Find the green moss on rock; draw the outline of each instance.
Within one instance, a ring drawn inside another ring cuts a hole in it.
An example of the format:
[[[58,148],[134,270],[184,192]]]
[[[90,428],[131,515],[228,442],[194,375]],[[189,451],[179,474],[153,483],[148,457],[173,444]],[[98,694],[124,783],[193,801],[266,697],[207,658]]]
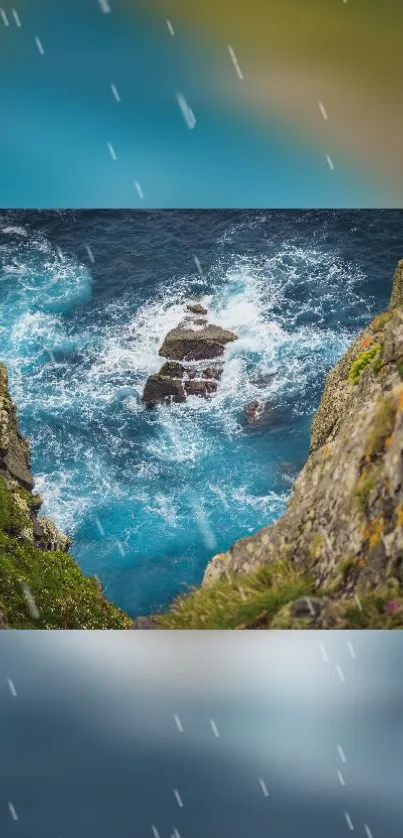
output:
[[[381,347],[381,343],[374,343],[367,351],[358,353],[358,356],[351,366],[349,374],[349,382],[354,385],[358,384],[363,370],[367,366],[374,363],[379,371],[379,366],[375,363],[380,361]]]
[[[68,552],[70,539],[56,527],[50,519],[37,517],[43,499],[32,491],[34,483],[30,470],[29,446],[19,431],[16,409],[9,392],[6,368],[0,363],[0,628],[31,629],[122,629],[132,627],[130,618],[103,597],[96,580],[85,576]]]
[[[33,545],[8,535],[3,530],[0,534],[0,608],[8,628],[21,629],[117,629],[131,628],[131,621],[125,614],[101,596],[96,582],[93,578],[85,577],[76,563],[68,553],[39,550]],[[32,614],[32,600],[39,614],[35,619]]]
[[[29,519],[14,497],[8,486],[5,478],[0,476],[0,530],[10,535],[19,536],[29,523]]]

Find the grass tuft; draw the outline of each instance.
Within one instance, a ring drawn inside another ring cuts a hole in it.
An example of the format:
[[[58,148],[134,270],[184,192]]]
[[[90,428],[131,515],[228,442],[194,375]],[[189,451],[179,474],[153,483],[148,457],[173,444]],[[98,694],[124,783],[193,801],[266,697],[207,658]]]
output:
[[[177,598],[169,612],[155,618],[162,629],[223,629],[252,628],[258,625],[262,628],[268,628],[272,619],[282,606],[301,597],[313,595],[314,584],[308,577],[302,576],[300,572],[288,562],[280,561],[275,563],[266,565],[253,574],[221,580],[211,587],[193,589],[191,593]]]
[[[382,348],[380,343],[374,343],[367,351],[359,352],[358,356],[351,366],[348,379],[351,384],[357,385],[359,381],[364,368],[372,363],[375,364],[376,371],[379,371],[379,363]]]

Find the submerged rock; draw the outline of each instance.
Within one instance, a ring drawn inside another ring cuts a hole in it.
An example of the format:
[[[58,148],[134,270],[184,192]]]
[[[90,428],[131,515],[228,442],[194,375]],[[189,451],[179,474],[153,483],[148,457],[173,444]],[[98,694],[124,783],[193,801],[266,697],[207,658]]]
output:
[[[252,401],[246,408],[246,420],[248,424],[256,424],[258,420],[262,417],[265,409],[265,404],[258,401]]]
[[[272,372],[260,375],[250,380],[250,383],[254,386],[263,389],[267,387],[276,377],[279,371],[274,371]]]
[[[283,420],[283,412],[279,408],[275,409],[269,404],[264,402],[254,401],[246,407],[246,422],[249,426],[260,427],[267,425],[276,425]]]

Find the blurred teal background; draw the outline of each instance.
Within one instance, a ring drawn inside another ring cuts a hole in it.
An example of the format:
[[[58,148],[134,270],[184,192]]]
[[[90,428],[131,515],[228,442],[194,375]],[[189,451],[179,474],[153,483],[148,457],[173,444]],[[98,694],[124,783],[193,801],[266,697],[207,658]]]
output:
[[[288,87],[279,71],[285,57],[272,51],[267,58],[255,37],[255,30],[265,33],[263,43],[274,41],[281,45],[281,12],[272,13],[269,27],[250,3],[245,11],[244,43],[241,36],[238,4],[231,4],[232,28],[225,18],[226,0],[212,22],[208,16],[210,4],[150,2],[117,0],[72,0],[68,3],[20,0],[16,9],[4,5],[0,21],[0,99],[3,117],[0,138],[0,206],[5,207],[305,207],[399,206],[402,200],[397,161],[385,142],[374,156],[363,141],[373,135],[378,119],[376,90],[371,83],[373,125],[362,123],[362,154],[355,127],[350,136],[331,101],[328,82],[314,83],[311,91],[302,85],[300,101],[291,73],[299,73],[295,40],[301,21],[292,16],[285,37],[293,56]],[[227,46],[231,38],[243,78],[239,78]],[[331,19],[328,26],[336,45],[338,31]],[[340,3],[343,13],[353,19],[354,11]],[[264,17],[268,7],[254,0]],[[393,15],[389,16],[391,34],[396,30]],[[326,70],[322,79],[339,78]],[[320,71],[312,63],[310,79]],[[401,14],[396,6],[396,26]],[[281,108],[272,92],[277,90]],[[349,47],[345,39],[346,65]]]
[[[120,632],[4,631],[0,639],[0,748],[0,826],[2,838],[201,838],[346,838],[350,833],[347,815],[357,838],[401,838],[402,808],[402,632]],[[173,790],[178,790],[184,807],[179,808]],[[12,820],[10,802],[19,821]]]

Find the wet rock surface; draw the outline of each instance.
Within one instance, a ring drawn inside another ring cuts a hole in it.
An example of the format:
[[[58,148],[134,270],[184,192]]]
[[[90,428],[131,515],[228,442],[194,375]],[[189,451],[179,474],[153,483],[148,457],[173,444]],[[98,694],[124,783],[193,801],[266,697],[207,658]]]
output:
[[[164,404],[185,402],[188,396],[207,397],[215,393],[223,371],[222,360],[226,345],[238,339],[236,334],[213,324],[207,324],[207,309],[200,303],[187,303],[185,317],[182,323],[166,335],[159,351],[159,355],[168,359],[157,373],[148,378],[143,391],[142,401],[150,408],[160,404]],[[201,364],[204,360],[214,362],[207,367]]]
[[[194,314],[205,315],[209,314],[208,313],[207,309],[200,303],[196,302],[191,302],[187,304],[187,311],[188,311]]]

